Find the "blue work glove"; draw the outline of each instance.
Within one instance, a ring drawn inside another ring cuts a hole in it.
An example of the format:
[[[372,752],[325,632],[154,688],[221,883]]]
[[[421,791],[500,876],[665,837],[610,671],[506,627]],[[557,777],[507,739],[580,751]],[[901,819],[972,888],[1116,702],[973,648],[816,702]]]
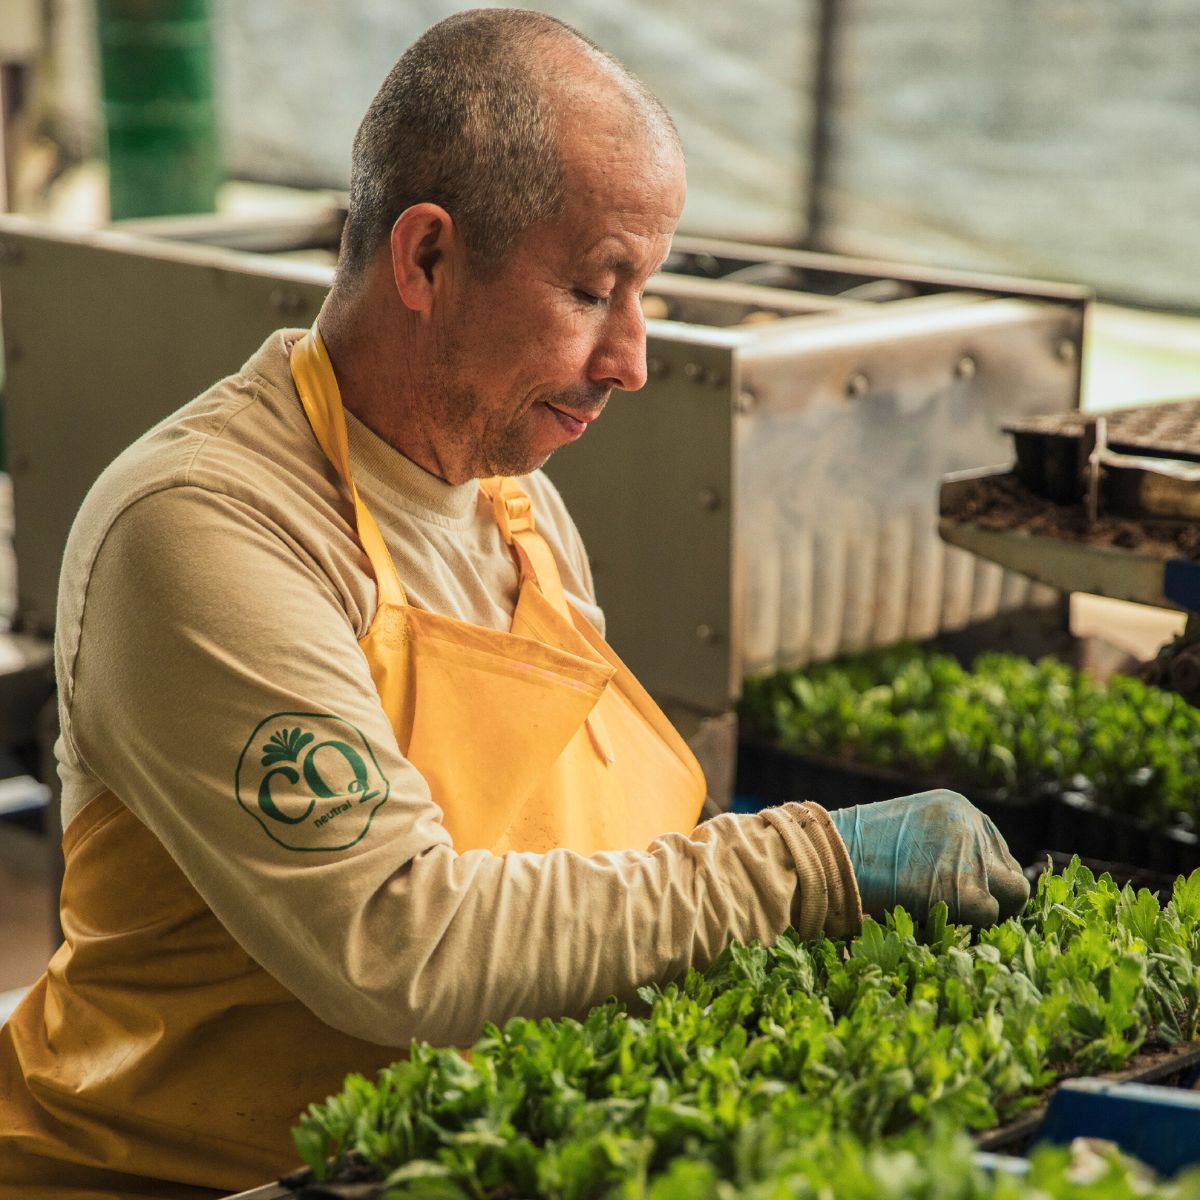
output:
[[[950,920],[985,927],[1020,912],[1029,898],[1029,885],[993,822],[960,795],[945,789],[834,811],[828,813],[844,842],[857,880],[864,912],[879,917],[899,904],[923,921],[936,900],[947,902]]]

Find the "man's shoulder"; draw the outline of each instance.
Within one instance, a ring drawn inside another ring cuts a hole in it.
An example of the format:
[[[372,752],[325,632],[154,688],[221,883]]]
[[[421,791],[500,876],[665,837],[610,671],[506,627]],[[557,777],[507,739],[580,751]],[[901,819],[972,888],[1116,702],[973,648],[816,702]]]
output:
[[[219,492],[252,501],[274,488],[294,486],[299,463],[307,463],[309,473],[319,475],[323,461],[300,408],[287,369],[286,330],[273,334],[240,370],[220,380],[138,438],[103,471],[86,495],[73,527],[68,548],[68,560],[98,543],[120,514],[145,497],[166,490],[186,487]]]

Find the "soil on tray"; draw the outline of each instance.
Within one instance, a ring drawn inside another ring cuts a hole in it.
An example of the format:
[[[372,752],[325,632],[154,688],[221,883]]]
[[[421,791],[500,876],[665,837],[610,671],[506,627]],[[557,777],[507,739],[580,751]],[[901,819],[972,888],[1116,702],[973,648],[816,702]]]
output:
[[[1107,546],[1165,557],[1181,556],[1200,559],[1200,524],[1164,521],[1141,521],[1129,518],[1103,515],[1089,529],[1084,505],[1058,505],[1034,494],[1020,484],[1012,473],[978,478],[963,486],[942,506],[941,515],[954,520],[974,523],[984,529],[1013,530],[1100,546]]]
[[[308,1168],[301,1168],[281,1178],[280,1184],[291,1191],[296,1200],[376,1200],[382,1193],[383,1187],[378,1175],[364,1157],[351,1150],[345,1157],[336,1178],[326,1183],[316,1183],[313,1171]]]

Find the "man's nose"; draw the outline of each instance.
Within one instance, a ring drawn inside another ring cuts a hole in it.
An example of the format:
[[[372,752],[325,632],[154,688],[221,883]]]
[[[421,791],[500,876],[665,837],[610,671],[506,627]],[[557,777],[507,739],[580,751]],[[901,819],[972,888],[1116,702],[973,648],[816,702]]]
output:
[[[639,298],[632,295],[618,306],[611,307],[600,341],[592,355],[590,375],[593,380],[627,391],[635,391],[643,387],[647,379],[645,323]]]

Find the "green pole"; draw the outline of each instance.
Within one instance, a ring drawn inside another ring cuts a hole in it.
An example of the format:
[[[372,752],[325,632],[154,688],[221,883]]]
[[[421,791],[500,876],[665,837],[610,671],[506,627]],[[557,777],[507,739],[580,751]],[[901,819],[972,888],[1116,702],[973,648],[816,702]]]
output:
[[[102,89],[110,174],[110,212],[113,219],[212,211],[220,177],[212,92],[211,44],[208,0],[97,0]]]

